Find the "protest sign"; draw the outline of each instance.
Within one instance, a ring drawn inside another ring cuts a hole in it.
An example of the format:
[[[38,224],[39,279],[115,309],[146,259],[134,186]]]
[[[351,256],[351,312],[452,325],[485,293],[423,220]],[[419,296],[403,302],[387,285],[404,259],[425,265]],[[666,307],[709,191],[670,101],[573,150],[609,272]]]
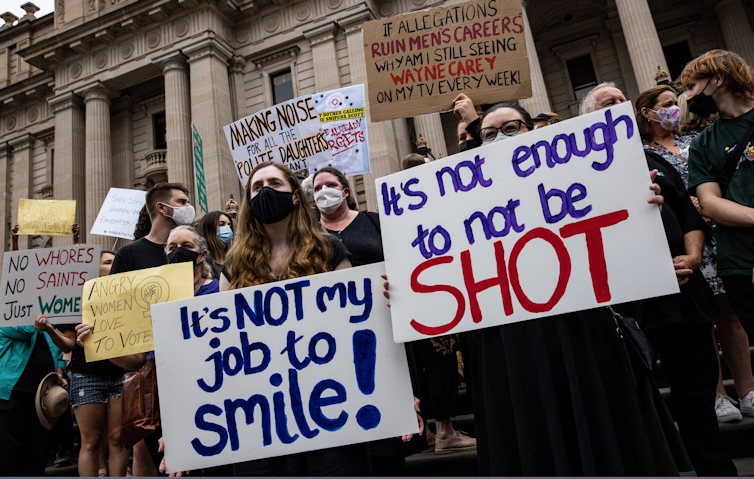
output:
[[[521,4],[520,0],[473,0],[466,2],[367,22],[363,24],[364,47],[367,70],[370,113],[373,122],[443,111],[452,108],[452,100],[460,93],[466,94],[475,105],[531,97],[531,85]]]
[[[18,235],[54,235],[73,236],[72,227],[75,221],[76,200],[37,200],[20,198],[18,206]]]
[[[310,168],[310,174],[315,173],[317,169],[326,166],[334,167],[348,176],[371,173],[369,160],[367,126],[365,111],[364,86],[362,84],[316,94],[312,97],[330,149],[332,153],[332,160],[320,163]]]
[[[110,188],[103,204],[89,233],[134,240],[134,231],[139,215],[141,209],[145,203],[146,191],[116,188]]]
[[[395,340],[401,342],[471,330],[679,292],[658,206],[648,204],[650,179],[631,104],[626,103],[378,179],[381,227],[391,293],[392,316]]]
[[[3,297],[3,319],[0,323],[0,327],[32,325],[37,315],[44,314],[51,324],[81,323],[82,314],[82,292],[85,282],[99,275],[100,246],[79,245],[70,247],[51,248],[5,252],[3,259],[2,286]]]
[[[417,432],[418,428],[404,346],[393,343],[388,308],[382,294],[384,263],[370,265],[152,306],[157,371],[167,472],[183,471],[370,441]]]
[[[253,167],[264,161],[276,161],[284,164],[292,170],[297,171],[325,161],[329,161],[332,157],[311,96],[307,95],[278,104],[270,108],[253,114],[225,126],[224,130],[236,171],[241,182],[244,187]]]
[[[85,338],[84,347],[87,362],[113,358],[153,350],[151,305],[192,297],[194,293],[193,270],[191,263],[179,263],[163,266],[111,275],[87,281],[83,289],[83,323],[93,325],[93,331]]]

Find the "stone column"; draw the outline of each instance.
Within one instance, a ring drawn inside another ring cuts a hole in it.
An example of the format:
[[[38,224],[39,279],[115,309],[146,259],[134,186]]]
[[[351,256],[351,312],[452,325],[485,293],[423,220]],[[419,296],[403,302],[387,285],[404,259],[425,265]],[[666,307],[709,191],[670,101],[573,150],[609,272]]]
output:
[[[413,152],[407,120],[406,117],[392,120],[395,139],[399,162],[402,162],[404,157]]]
[[[10,232],[8,226],[11,221],[11,216],[10,203],[12,194],[8,189],[10,186],[10,163],[12,160],[12,151],[8,143],[4,142],[0,144],[0,233],[3,239],[3,246],[2,251],[7,251],[10,249],[9,236]]]
[[[625,94],[629,99],[638,97],[639,93],[630,56],[619,18],[615,17],[609,19],[604,22],[605,26],[610,30],[615,46],[625,86]]]
[[[524,24],[526,47],[528,55],[529,67],[533,97],[519,100],[519,104],[530,113],[532,117],[546,111],[552,111],[546,87],[537,52],[526,9],[527,1],[522,1],[522,12]]]
[[[99,83],[83,90],[85,109],[85,139],[86,189],[86,220],[84,224],[79,224],[81,230],[89,231],[94,223],[109,190],[113,185],[113,170],[111,134],[110,100],[115,94]],[[112,245],[112,240],[106,236],[90,234],[87,240],[87,244],[98,244],[103,247]]]
[[[427,141],[427,145],[430,149],[435,159],[443,158],[448,156],[442,124],[439,112],[414,117],[415,130],[417,139],[421,136]]]
[[[84,226],[86,216],[85,159],[85,118],[82,99],[70,91],[56,96],[50,99],[49,103],[55,114],[55,148],[53,190],[54,199],[61,200],[76,200],[76,221],[80,226],[80,243],[86,243],[86,236],[88,232]],[[53,236],[53,247],[72,246],[72,236]]]
[[[133,101],[129,96],[122,96],[113,102],[112,107],[112,134],[113,186],[120,188],[133,189],[135,178],[135,165],[133,135],[133,121],[132,117]]]
[[[727,49],[735,52],[742,56],[749,66],[754,66],[754,35],[745,10],[741,0],[718,0],[714,2],[714,9],[717,14]]]
[[[211,39],[207,39],[196,45],[183,50],[189,58],[190,72],[190,89],[191,117],[202,139],[203,147],[205,176],[208,206],[210,211],[223,209],[230,194],[234,194],[236,198],[240,197],[241,186],[237,176],[222,127],[232,122],[232,116],[228,77],[228,60],[233,54],[222,45]]]
[[[192,116],[188,66],[184,55],[178,53],[161,61],[165,85],[165,100],[167,147],[166,157],[168,181],[182,183],[189,191],[189,197],[192,203],[196,203],[194,192],[193,156],[191,134],[191,120]],[[225,75],[227,85],[227,69]]]
[[[36,138],[30,134],[25,134],[20,137],[8,142],[13,151],[13,194],[11,202],[12,227],[18,223],[18,211],[19,201],[21,198],[34,199],[33,192],[33,178],[32,174],[33,152],[34,145]],[[19,249],[29,249],[31,246],[31,235],[19,236]]]
[[[312,50],[315,84],[317,93],[336,89],[341,87],[339,70],[337,60],[337,55],[335,47],[335,35],[337,27],[336,23],[330,23],[304,32],[304,36],[309,40]],[[352,84],[355,84],[352,79]]]
[[[656,85],[654,78],[659,65],[666,73],[668,69],[655,25],[647,0],[616,0],[616,4],[639,91],[641,92]]]
[[[229,77],[231,100],[233,119],[237,120],[248,116],[247,112],[244,82],[244,74],[246,61],[242,56],[234,55],[230,62],[229,73]],[[292,69],[292,78],[296,77]]]
[[[352,85],[364,84],[366,103],[366,115],[371,168],[372,173],[363,176],[366,200],[368,210],[374,212],[378,211],[379,201],[375,188],[375,179],[400,170],[400,160],[394,138],[392,122],[388,121],[374,123],[370,121],[367,80],[362,23],[373,18],[370,12],[365,11],[356,13],[338,22],[345,31],[346,36]]]

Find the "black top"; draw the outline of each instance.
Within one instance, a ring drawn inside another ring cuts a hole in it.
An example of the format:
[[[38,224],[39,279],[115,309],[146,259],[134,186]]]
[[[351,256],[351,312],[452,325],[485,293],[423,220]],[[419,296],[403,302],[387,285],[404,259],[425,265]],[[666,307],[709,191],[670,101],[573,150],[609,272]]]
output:
[[[116,254],[112,264],[110,274],[115,274],[161,266],[168,264],[164,249],[165,245],[156,244],[144,238],[142,238],[132,243],[121,247]]]
[[[18,392],[31,393],[35,394],[42,379],[48,374],[55,371],[55,363],[44,333],[39,332],[36,337],[35,343],[31,352],[28,362],[13,391]]]
[[[679,322],[693,323],[713,321],[717,317],[719,310],[714,296],[701,271],[697,269],[685,285],[681,286],[679,294],[657,297],[623,304],[616,307],[622,314],[635,318],[643,329],[648,330],[655,329]],[[672,257],[686,254],[684,240],[684,234],[697,230],[705,231],[706,226],[693,204],[681,178],[676,169],[659,155],[647,153],[646,158],[649,169],[659,171],[655,181],[660,187],[664,202],[661,215],[670,251]]]
[[[384,260],[383,249],[379,219],[379,214],[370,212],[359,212],[355,219],[342,231],[327,230],[333,235],[338,238],[352,255],[352,263],[354,267],[380,262]]]
[[[346,247],[336,238],[330,235],[323,235],[330,245],[332,253],[331,259],[328,265],[330,270],[333,271],[340,263],[344,259],[352,256]],[[230,283],[231,280],[224,264],[220,272]]]
[[[113,363],[109,360],[103,360],[87,363],[86,361],[84,349],[76,344],[72,352],[70,367],[72,373],[100,376],[123,376],[124,370]],[[61,332],[70,331],[75,331],[75,324],[65,324],[56,326]]]

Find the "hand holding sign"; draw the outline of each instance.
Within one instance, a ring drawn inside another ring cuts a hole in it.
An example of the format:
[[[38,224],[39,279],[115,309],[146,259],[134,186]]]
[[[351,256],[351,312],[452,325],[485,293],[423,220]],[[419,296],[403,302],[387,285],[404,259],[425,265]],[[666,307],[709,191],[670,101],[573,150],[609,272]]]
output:
[[[154,304],[194,297],[193,270],[191,263],[180,263],[159,267],[111,275],[88,281],[84,286],[84,298],[83,321],[91,327],[77,327],[78,343],[84,345],[87,362],[118,357],[153,350],[151,308]]]
[[[404,348],[392,341],[386,303],[371,295],[385,269],[382,263],[155,305],[152,312],[164,319],[154,324],[156,362],[168,471],[180,471],[328,448],[414,433],[418,430]],[[186,372],[194,375],[187,381]]]
[[[65,201],[61,200],[37,200],[20,198],[18,208],[18,235],[58,235],[69,236],[73,235],[71,227],[75,220],[76,200]]]
[[[646,204],[661,204],[661,197],[647,197],[647,169],[630,102],[473,150],[377,180],[377,190],[382,192],[381,224],[384,236],[385,256],[394,291],[390,292],[395,340],[404,341],[469,330],[678,292],[661,221],[656,209]],[[648,282],[645,271],[654,272]],[[657,195],[657,184],[649,189]]]

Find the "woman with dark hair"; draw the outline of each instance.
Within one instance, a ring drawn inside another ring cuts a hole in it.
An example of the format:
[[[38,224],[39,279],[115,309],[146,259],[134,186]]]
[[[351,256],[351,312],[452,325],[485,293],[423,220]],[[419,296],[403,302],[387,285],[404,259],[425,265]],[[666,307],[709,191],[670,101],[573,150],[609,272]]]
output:
[[[199,232],[206,240],[209,251],[209,256],[208,261],[211,265],[213,269],[215,278],[219,278],[222,267],[225,262],[225,258],[233,239],[234,226],[233,219],[227,214],[220,211],[213,211],[203,216],[199,222],[197,228]]]
[[[135,226],[134,235],[134,240],[140,239],[148,235],[151,229],[152,225],[151,221],[146,204],[145,204],[140,211],[139,216],[137,222]]]
[[[313,196],[320,214],[320,223],[330,234],[338,238],[352,255],[351,262],[354,267],[384,261],[383,248],[378,213],[353,211],[348,205],[348,199],[352,198],[348,181],[343,173],[333,167],[325,167],[318,170],[313,176]],[[397,476],[405,474],[405,458],[416,451],[413,443],[390,439],[370,442],[369,447],[375,476]],[[407,355],[410,359],[411,355],[407,350]],[[419,157],[423,165],[423,158]]]
[[[349,205],[348,199],[352,197],[351,190],[347,179],[344,174],[332,167],[325,167],[318,170],[313,177],[313,190],[315,202],[320,213],[320,223],[329,233],[341,240],[352,255],[351,261],[353,266],[359,266],[384,261],[379,224],[379,217],[378,213],[354,211]]]
[[[741,403],[741,411],[734,406],[735,400],[728,396],[722,381],[722,373],[718,362],[716,396],[714,405],[718,423],[742,420],[742,412],[748,416],[754,415],[754,382],[752,378],[748,336],[728,300],[722,280],[717,276],[717,238],[714,222],[702,254],[700,270],[714,294],[721,311],[714,322],[722,351],[732,373],[736,390]],[[684,187],[688,187],[689,175],[688,160],[690,144],[695,135],[678,136],[678,127],[682,117],[674,91],[666,85],[651,88],[645,91],[637,98],[635,106],[637,120],[645,151],[660,157],[669,163],[679,174],[683,182]],[[717,342],[713,329],[713,346],[717,351]],[[699,209],[698,199],[691,197],[698,211]]]
[[[471,364],[471,385],[477,437],[479,474],[500,476],[675,475],[692,469],[673,421],[648,369],[627,358],[621,336],[616,331],[616,321],[607,307],[592,309],[462,333],[466,358]],[[497,105],[487,112],[482,122],[483,138],[489,143],[529,132],[533,127],[530,116],[518,106],[508,103]],[[655,196],[647,201],[657,205],[663,200]],[[389,284],[386,280],[384,293],[389,299]],[[659,191],[656,184],[651,186],[656,195]]]

